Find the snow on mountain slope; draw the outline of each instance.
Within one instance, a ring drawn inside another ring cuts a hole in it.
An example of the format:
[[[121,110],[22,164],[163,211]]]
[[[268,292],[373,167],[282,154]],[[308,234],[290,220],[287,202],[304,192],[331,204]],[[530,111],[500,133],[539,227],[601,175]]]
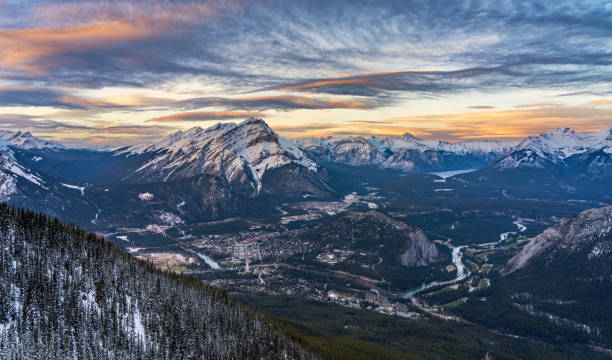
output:
[[[36,149],[66,149],[65,146],[57,142],[52,141],[48,141],[32,135],[30,132],[25,132],[19,131],[15,132],[5,131],[0,131],[0,139],[4,140],[7,144],[16,148],[21,149],[27,150]]]
[[[409,133],[405,133],[405,134],[398,138],[386,137],[380,137],[372,136],[367,140],[372,144],[382,153],[394,153],[400,150],[404,149],[408,149],[425,150],[431,147],[427,145],[422,140],[416,137]]]
[[[376,147],[363,137],[350,137],[339,139],[330,137],[321,140],[320,144],[322,152],[320,155],[324,160],[343,163],[355,166],[371,165],[380,163],[384,161],[384,157]]]
[[[373,136],[369,138],[358,137],[336,138],[331,137],[319,139],[310,138],[297,140],[298,144],[315,155],[327,161],[338,162],[356,166],[377,166],[405,171],[420,171],[443,170],[449,167],[458,169],[467,167],[481,166],[510,150],[516,144],[508,142],[486,140],[480,141],[469,141],[453,143],[441,141],[422,140],[406,132],[402,137],[379,137]]]
[[[240,123],[220,123],[206,129],[197,127],[184,131],[180,131],[152,144],[134,146],[118,150],[116,155],[141,156],[147,159],[143,164],[122,179],[126,182],[165,182],[205,174],[214,175],[224,178],[231,184],[250,184],[257,194],[261,189],[263,176],[266,172],[290,164],[294,164],[314,173],[318,172],[318,165],[297,146],[289,140],[279,136],[261,119],[250,118]]]
[[[39,174],[21,165],[14,157],[12,150],[8,146],[8,142],[0,140],[0,201],[5,201],[9,200],[11,195],[18,192],[18,180],[21,179],[25,180],[39,187],[46,189],[45,182]]]
[[[508,155],[498,160],[493,166],[500,170],[519,168],[544,168],[549,165],[554,164],[558,164],[573,156],[598,151],[602,151],[607,154],[612,153],[612,126],[609,126],[597,132],[585,133],[578,133],[568,128],[558,128],[552,131],[536,136],[530,136],[517,145]]]

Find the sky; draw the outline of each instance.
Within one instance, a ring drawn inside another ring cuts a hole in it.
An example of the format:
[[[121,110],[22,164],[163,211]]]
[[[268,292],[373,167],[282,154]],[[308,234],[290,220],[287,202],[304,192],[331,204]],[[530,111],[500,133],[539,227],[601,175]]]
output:
[[[30,1],[0,0],[0,129],[29,131],[36,135],[75,146],[118,146],[149,141],[192,126],[210,127],[218,122],[239,121],[252,116],[263,118],[276,132],[287,137],[368,135],[395,136],[407,132],[423,138],[456,141],[481,138],[516,140],[563,126],[579,131],[595,131],[612,124],[612,1],[424,0],[378,1],[346,0],[148,1]]]

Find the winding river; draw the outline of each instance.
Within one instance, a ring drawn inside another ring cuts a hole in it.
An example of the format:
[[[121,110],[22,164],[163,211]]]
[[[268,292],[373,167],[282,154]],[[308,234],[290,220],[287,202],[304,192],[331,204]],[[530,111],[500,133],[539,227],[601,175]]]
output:
[[[401,296],[406,299],[413,298],[414,303],[414,296],[423,291],[433,287],[449,285],[460,282],[465,279],[470,275],[470,271],[465,266],[462,261],[463,254],[462,250],[468,246],[459,246],[455,247],[448,245],[452,247],[452,262],[457,269],[456,277],[454,279],[445,281],[435,281],[423,284],[419,287],[408,291]],[[480,244],[480,246],[497,246],[506,241],[509,235],[517,234],[515,232],[508,232],[500,234],[500,240],[492,243]],[[522,233],[528,228],[517,220],[512,223],[518,228],[518,232]]]
[[[462,261],[463,254],[462,250],[467,246],[459,246],[455,247],[452,247],[452,262],[457,269],[456,277],[454,279],[445,281],[435,281],[428,283],[426,283],[415,289],[409,290],[401,296],[406,299],[410,298],[423,291],[433,287],[439,286],[443,286],[453,284],[462,281],[470,275],[469,269],[468,271]]]

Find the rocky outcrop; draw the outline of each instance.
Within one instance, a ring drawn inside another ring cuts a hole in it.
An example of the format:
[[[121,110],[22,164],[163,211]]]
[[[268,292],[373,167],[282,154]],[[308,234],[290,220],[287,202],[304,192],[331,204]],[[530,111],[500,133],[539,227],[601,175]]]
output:
[[[574,217],[563,219],[557,224],[547,229],[528,243],[520,253],[511,258],[503,272],[507,274],[527,267],[536,262],[545,267],[550,267],[556,264],[562,266],[568,266],[579,263],[581,268],[586,269],[590,263],[601,263],[604,267],[612,255],[612,206],[608,206],[587,210]],[[563,260],[564,265],[558,260]],[[599,274],[600,275],[612,275],[612,274]],[[597,276],[598,274],[591,274]]]
[[[382,262],[408,267],[429,265],[439,260],[441,255],[434,243],[427,238],[423,231],[419,228],[394,219],[379,211],[372,210],[365,212],[349,211],[339,214],[326,223],[311,231],[306,235],[320,246],[328,248],[342,248],[351,251],[364,251],[379,254]]]

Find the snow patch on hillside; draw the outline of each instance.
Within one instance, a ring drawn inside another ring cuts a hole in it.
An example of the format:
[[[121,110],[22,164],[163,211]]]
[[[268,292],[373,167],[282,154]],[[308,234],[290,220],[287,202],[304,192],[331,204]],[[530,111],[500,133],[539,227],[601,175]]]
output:
[[[154,197],[154,195],[150,193],[146,192],[147,193],[140,193],[138,196],[138,198],[142,201],[151,201]]]
[[[73,189],[75,190],[79,190],[82,196],[84,196],[84,193],[85,187],[84,187],[73,185],[63,183],[59,183],[63,186],[67,188]]]

